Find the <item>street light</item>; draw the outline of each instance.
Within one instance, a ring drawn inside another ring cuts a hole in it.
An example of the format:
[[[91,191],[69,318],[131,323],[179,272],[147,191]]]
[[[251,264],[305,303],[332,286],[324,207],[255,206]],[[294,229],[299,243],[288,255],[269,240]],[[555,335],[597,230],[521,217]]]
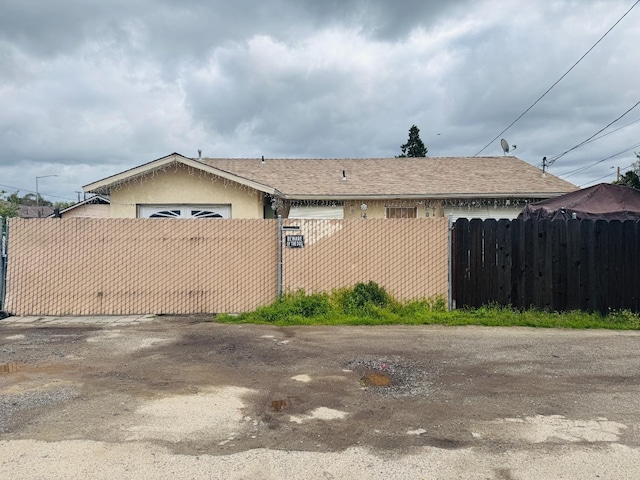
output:
[[[58,177],[57,173],[52,175],[38,176],[34,177],[36,178],[36,206],[39,206],[39,194],[38,181],[40,178],[57,177]]]

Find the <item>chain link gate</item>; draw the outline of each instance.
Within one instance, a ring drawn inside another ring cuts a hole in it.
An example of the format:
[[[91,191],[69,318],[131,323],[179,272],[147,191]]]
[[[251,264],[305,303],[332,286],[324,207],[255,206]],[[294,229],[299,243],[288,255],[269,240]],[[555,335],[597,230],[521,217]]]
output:
[[[6,280],[8,256],[8,218],[0,217],[0,319],[4,314],[4,308],[6,292]]]

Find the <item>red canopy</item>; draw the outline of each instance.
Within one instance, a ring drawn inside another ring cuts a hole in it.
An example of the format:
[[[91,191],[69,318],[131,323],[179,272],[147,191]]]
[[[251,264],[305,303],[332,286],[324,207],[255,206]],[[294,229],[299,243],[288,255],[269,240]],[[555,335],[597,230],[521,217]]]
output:
[[[640,190],[623,186],[602,183],[592,187],[586,188],[553,198],[529,204],[525,207],[518,217],[520,219],[572,219],[574,213],[577,219],[606,220],[640,220]]]

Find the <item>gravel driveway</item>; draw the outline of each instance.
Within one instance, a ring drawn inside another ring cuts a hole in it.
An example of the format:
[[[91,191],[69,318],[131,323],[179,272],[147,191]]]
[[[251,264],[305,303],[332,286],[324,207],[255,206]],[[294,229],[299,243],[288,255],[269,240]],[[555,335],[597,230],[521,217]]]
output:
[[[143,324],[24,324],[0,322],[0,477],[15,479],[213,478],[236,479],[640,479],[640,332],[630,332],[468,327],[281,327],[215,324],[202,317],[160,317]]]

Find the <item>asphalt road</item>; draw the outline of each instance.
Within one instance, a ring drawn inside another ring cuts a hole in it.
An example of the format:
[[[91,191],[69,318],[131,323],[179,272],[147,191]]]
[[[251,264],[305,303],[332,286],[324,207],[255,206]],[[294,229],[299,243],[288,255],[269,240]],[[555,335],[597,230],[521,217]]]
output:
[[[203,317],[160,317],[139,322],[25,323],[0,321],[0,478],[25,479],[147,478],[356,479],[452,479],[640,479],[640,332],[582,331],[512,328],[413,326],[379,327],[280,327],[216,324]]]

